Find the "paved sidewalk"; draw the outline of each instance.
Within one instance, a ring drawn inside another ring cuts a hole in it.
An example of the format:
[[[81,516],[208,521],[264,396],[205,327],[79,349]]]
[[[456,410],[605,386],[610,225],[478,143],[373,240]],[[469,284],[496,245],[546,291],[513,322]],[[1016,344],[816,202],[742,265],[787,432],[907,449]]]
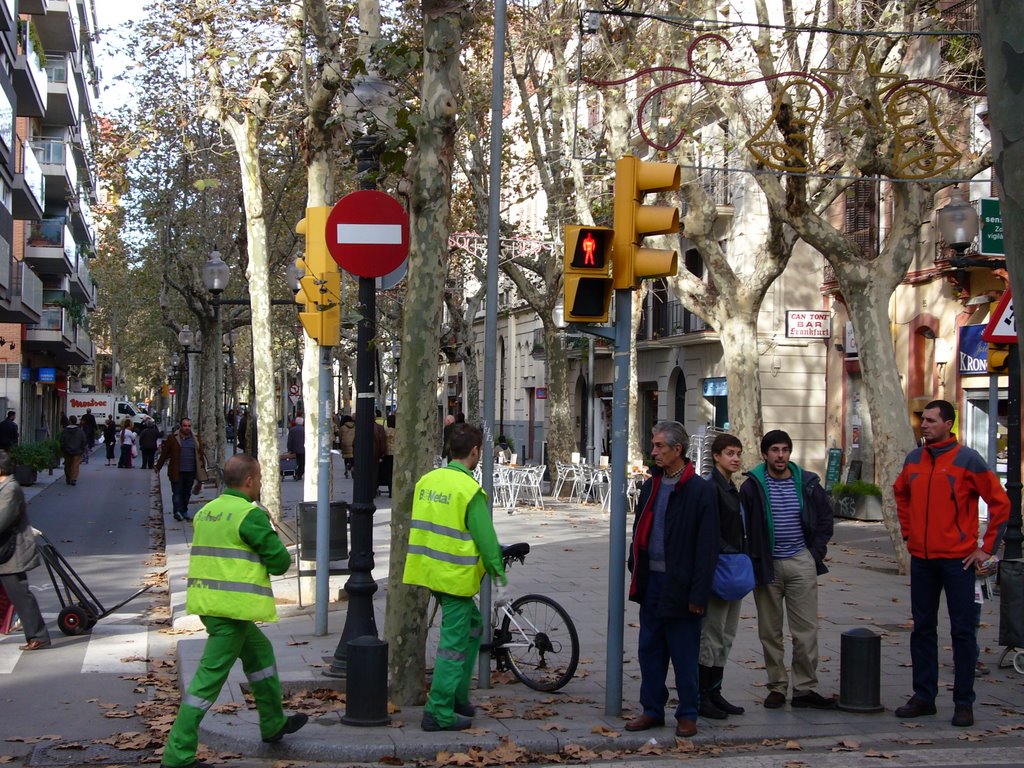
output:
[[[203,721],[201,742],[248,756],[331,761],[373,761],[385,758],[433,760],[439,751],[510,749],[506,737],[520,748],[543,755],[595,750],[594,760],[605,750],[652,750],[651,741],[675,746],[671,727],[640,733],[626,733],[623,722],[638,713],[639,669],[636,659],[637,606],[627,601],[622,716],[605,716],[605,653],[607,628],[608,514],[595,507],[553,503],[543,510],[496,511],[495,524],[501,542],[528,541],[532,549],[525,566],[515,565],[509,575],[513,593],[541,592],[563,604],[575,621],[581,639],[581,664],[576,676],[560,693],[534,692],[519,683],[497,682],[492,688],[473,692],[479,712],[471,732],[426,734],[419,729],[422,707],[409,707],[392,714],[390,727],[360,728],[342,725],[343,707],[314,716],[302,731],[271,747],[260,742],[255,711],[241,707],[244,678],[238,664],[218,701],[223,711],[212,711]],[[828,744],[850,737],[864,743],[932,743],[1021,727],[1024,698],[1024,679],[1012,669],[998,669],[998,603],[985,604],[980,639],[983,659],[993,672],[977,679],[976,727],[962,730],[950,727],[952,662],[947,624],[940,627],[940,692],[938,715],[909,722],[897,720],[891,712],[911,695],[909,578],[897,576],[886,535],[880,524],[838,522],[828,561],[832,572],[820,579],[820,693],[839,695],[841,633],[855,627],[866,627],[883,636],[881,700],[886,712],[864,716],[840,711],[764,710],[765,675],[751,596],[745,601],[738,635],[725,676],[724,692],[729,700],[746,708],[746,715],[715,722],[700,720],[695,745],[795,740]],[[297,578],[292,573],[274,580],[282,621],[264,628],[274,644],[282,681],[288,691],[343,687],[343,683],[323,676],[324,656],[332,656],[344,625],[345,602],[331,602],[327,637],[314,636],[313,608],[297,606]],[[183,610],[190,527],[171,521],[169,511],[164,516],[174,626],[187,626]],[[390,527],[390,500],[378,497],[374,524],[375,578],[380,588],[374,599],[378,631],[383,628]],[[179,675],[190,680],[202,651],[204,634],[178,641]],[[302,484],[286,480],[283,484],[284,521],[292,521]],[[335,457],[335,499],[351,499],[351,481],[341,478],[340,459]],[[169,510],[169,486],[161,477],[165,509]],[[343,581],[345,577],[332,578],[332,598]],[[428,639],[428,668],[437,639]]]

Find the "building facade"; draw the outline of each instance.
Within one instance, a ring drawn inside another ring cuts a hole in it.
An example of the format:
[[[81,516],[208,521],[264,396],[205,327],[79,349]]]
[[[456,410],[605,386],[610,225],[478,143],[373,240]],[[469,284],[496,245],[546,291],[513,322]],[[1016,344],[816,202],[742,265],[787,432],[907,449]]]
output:
[[[0,81],[0,307],[0,410],[15,409],[24,440],[43,439],[57,434],[65,392],[80,367],[94,362],[95,350],[87,329],[89,312],[95,308],[96,292],[88,267],[96,242],[91,207],[96,198],[96,173],[93,165],[91,137],[94,99],[98,96],[98,74],[91,50],[96,21],[92,0],[2,0],[0,14],[1,55],[4,61]]]

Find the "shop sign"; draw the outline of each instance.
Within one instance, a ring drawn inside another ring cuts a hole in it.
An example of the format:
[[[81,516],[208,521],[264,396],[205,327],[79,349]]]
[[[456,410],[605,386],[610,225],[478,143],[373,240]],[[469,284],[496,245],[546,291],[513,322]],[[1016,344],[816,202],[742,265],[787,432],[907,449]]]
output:
[[[982,338],[982,334],[985,328],[985,324],[962,326],[959,330],[959,355],[958,372],[963,375],[979,374],[983,375],[987,374],[987,364],[988,344]]]
[[[826,310],[786,310],[786,338],[798,338],[829,339],[831,335],[831,313]]]
[[[1005,256],[1003,225],[1000,200],[996,198],[980,198],[979,203],[980,234],[979,239],[979,254],[985,256]]]
[[[41,368],[37,369],[37,381],[41,383],[54,383],[56,380],[56,369],[51,367],[46,368]]]

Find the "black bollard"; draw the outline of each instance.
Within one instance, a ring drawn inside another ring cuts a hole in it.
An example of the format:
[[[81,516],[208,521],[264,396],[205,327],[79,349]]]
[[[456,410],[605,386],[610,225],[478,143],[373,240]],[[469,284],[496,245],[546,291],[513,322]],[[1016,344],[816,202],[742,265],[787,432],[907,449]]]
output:
[[[388,643],[373,636],[365,635],[347,642],[346,713],[340,720],[347,725],[366,727],[387,725],[389,721],[387,713],[388,685],[387,679]]]
[[[844,711],[859,713],[873,713],[883,711],[880,700],[881,637],[867,628],[859,627],[844,632],[841,637],[841,668],[840,693],[838,708]]]

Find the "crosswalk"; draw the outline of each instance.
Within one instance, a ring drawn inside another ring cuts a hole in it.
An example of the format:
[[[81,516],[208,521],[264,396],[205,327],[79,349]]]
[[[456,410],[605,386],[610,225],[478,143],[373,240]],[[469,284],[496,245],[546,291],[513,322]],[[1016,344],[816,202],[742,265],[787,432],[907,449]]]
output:
[[[32,654],[50,654],[73,655],[81,657],[80,668],[81,673],[107,673],[130,674],[146,672],[149,646],[149,627],[143,623],[143,615],[137,612],[113,613],[99,621],[88,634],[77,637],[65,637],[56,626],[56,615],[44,615],[54,646],[44,651],[37,651]],[[12,674],[25,652],[20,651],[18,646],[25,643],[24,633],[18,631],[6,636],[0,636],[0,675]]]

